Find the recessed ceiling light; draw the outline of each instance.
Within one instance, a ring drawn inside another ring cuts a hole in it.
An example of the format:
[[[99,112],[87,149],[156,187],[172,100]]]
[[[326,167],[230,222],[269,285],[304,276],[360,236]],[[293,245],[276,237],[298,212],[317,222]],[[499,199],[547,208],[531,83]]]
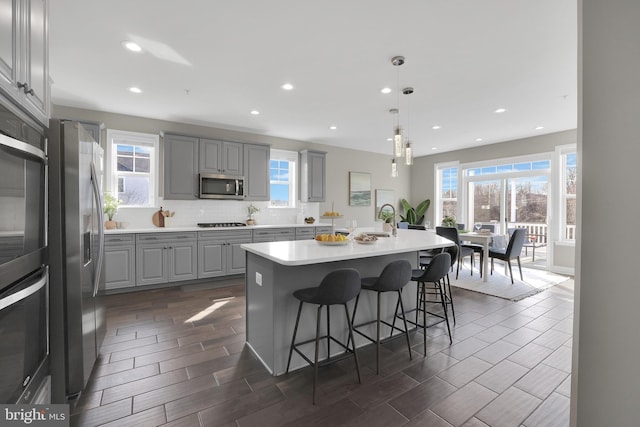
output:
[[[437,150],[437,147],[433,147],[430,149],[434,150]]]
[[[136,87],[131,87],[128,89],[132,92],[137,94],[142,93],[142,90],[140,88]]]
[[[495,110],[495,113],[503,113],[507,111],[505,108],[499,108]]]
[[[332,125],[328,127],[330,128],[328,129],[332,130],[336,130],[338,128],[334,125]]]
[[[142,50],[141,46],[134,42],[130,41],[123,41],[122,44],[124,47],[130,51],[135,52],[141,52]]]
[[[257,110],[253,110],[249,113],[252,115],[258,115],[261,113]]]
[[[385,87],[381,89],[380,92],[384,94],[388,94],[392,91],[391,88]]]
[[[437,125],[436,125],[432,126],[433,131],[434,130],[438,130],[441,129],[441,126]]]
[[[480,142],[484,140],[481,138],[476,138],[475,140],[476,142]]]
[[[542,130],[545,128],[542,126],[537,126],[536,125],[535,130]]]
[[[282,85],[281,88],[285,90],[291,90],[295,87],[293,85],[289,83],[286,83]]]
[[[388,143],[389,142],[393,140],[392,138],[387,138]]]

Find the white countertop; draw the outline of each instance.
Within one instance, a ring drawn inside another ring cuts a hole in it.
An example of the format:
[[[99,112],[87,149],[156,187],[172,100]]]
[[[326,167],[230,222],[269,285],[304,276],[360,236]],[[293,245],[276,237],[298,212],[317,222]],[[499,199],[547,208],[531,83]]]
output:
[[[241,245],[242,249],[285,266],[296,266],[371,257],[445,247],[453,245],[452,242],[433,233],[428,233],[421,230],[403,230],[398,230],[398,237],[380,237],[374,244],[366,245],[351,241],[347,245],[337,246],[330,246],[322,245],[314,240],[255,243]]]
[[[278,228],[309,227],[331,227],[331,223],[316,223],[314,224],[287,224],[265,225],[244,226],[238,227],[200,227],[196,226],[180,227],[169,227],[129,228],[105,230],[105,234],[128,234],[166,232],[183,232],[206,231],[218,231],[241,230],[268,229]]]

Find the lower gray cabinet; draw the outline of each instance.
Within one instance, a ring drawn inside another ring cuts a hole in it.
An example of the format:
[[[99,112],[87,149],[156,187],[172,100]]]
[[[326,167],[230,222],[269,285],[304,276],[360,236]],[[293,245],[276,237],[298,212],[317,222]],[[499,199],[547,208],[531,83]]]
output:
[[[259,242],[288,241],[295,240],[295,233],[294,228],[270,228],[268,229],[258,229],[254,230],[253,235],[253,242]]]
[[[135,250],[135,236],[132,234],[122,234],[120,235],[109,235],[105,236],[104,258],[105,286],[106,290],[134,287],[136,283]]]
[[[197,244],[195,232],[190,233],[166,233],[138,234],[136,240],[136,285],[147,285],[168,282],[197,279]]]
[[[207,231],[198,233],[198,278],[202,278],[215,277],[234,274],[241,274],[245,272],[245,256],[244,251],[239,247],[244,243],[251,243],[252,239],[252,233],[249,229],[240,231]]]
[[[309,227],[307,228],[303,227],[299,227],[295,229],[295,240],[310,240],[315,238],[315,228],[313,227]]]

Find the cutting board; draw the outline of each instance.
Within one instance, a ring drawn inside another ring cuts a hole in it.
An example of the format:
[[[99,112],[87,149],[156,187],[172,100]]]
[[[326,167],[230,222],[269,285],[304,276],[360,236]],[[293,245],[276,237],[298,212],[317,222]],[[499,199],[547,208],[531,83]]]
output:
[[[159,227],[163,227],[165,226],[164,219],[165,219],[161,212],[162,211],[157,211],[153,213],[152,218],[152,222],[154,226]]]

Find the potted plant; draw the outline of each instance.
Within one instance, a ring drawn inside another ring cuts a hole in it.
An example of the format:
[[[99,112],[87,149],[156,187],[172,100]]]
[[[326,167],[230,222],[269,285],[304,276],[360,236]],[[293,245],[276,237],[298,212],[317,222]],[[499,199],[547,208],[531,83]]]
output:
[[[261,210],[252,204],[250,204],[247,208],[248,214],[248,218],[246,222],[247,225],[255,225],[255,221],[252,216],[256,213],[260,211]]]
[[[116,223],[113,219],[114,215],[117,213],[119,205],[122,202],[110,193],[105,193],[104,198],[104,202],[103,211],[106,215],[108,219],[104,224],[105,229],[116,229]]]
[[[430,199],[427,199],[419,203],[415,209],[408,203],[406,199],[402,199],[401,202],[403,208],[405,212],[405,216],[400,215],[402,221],[411,224],[416,225],[420,225],[423,223],[425,214],[430,205]]]
[[[380,218],[384,221],[383,226],[383,231],[388,231],[386,232],[392,231],[392,224],[394,217],[394,216],[393,212],[389,211],[382,211],[380,215]]]
[[[442,219],[442,225],[446,227],[456,227],[456,219],[452,217],[447,215]]]

